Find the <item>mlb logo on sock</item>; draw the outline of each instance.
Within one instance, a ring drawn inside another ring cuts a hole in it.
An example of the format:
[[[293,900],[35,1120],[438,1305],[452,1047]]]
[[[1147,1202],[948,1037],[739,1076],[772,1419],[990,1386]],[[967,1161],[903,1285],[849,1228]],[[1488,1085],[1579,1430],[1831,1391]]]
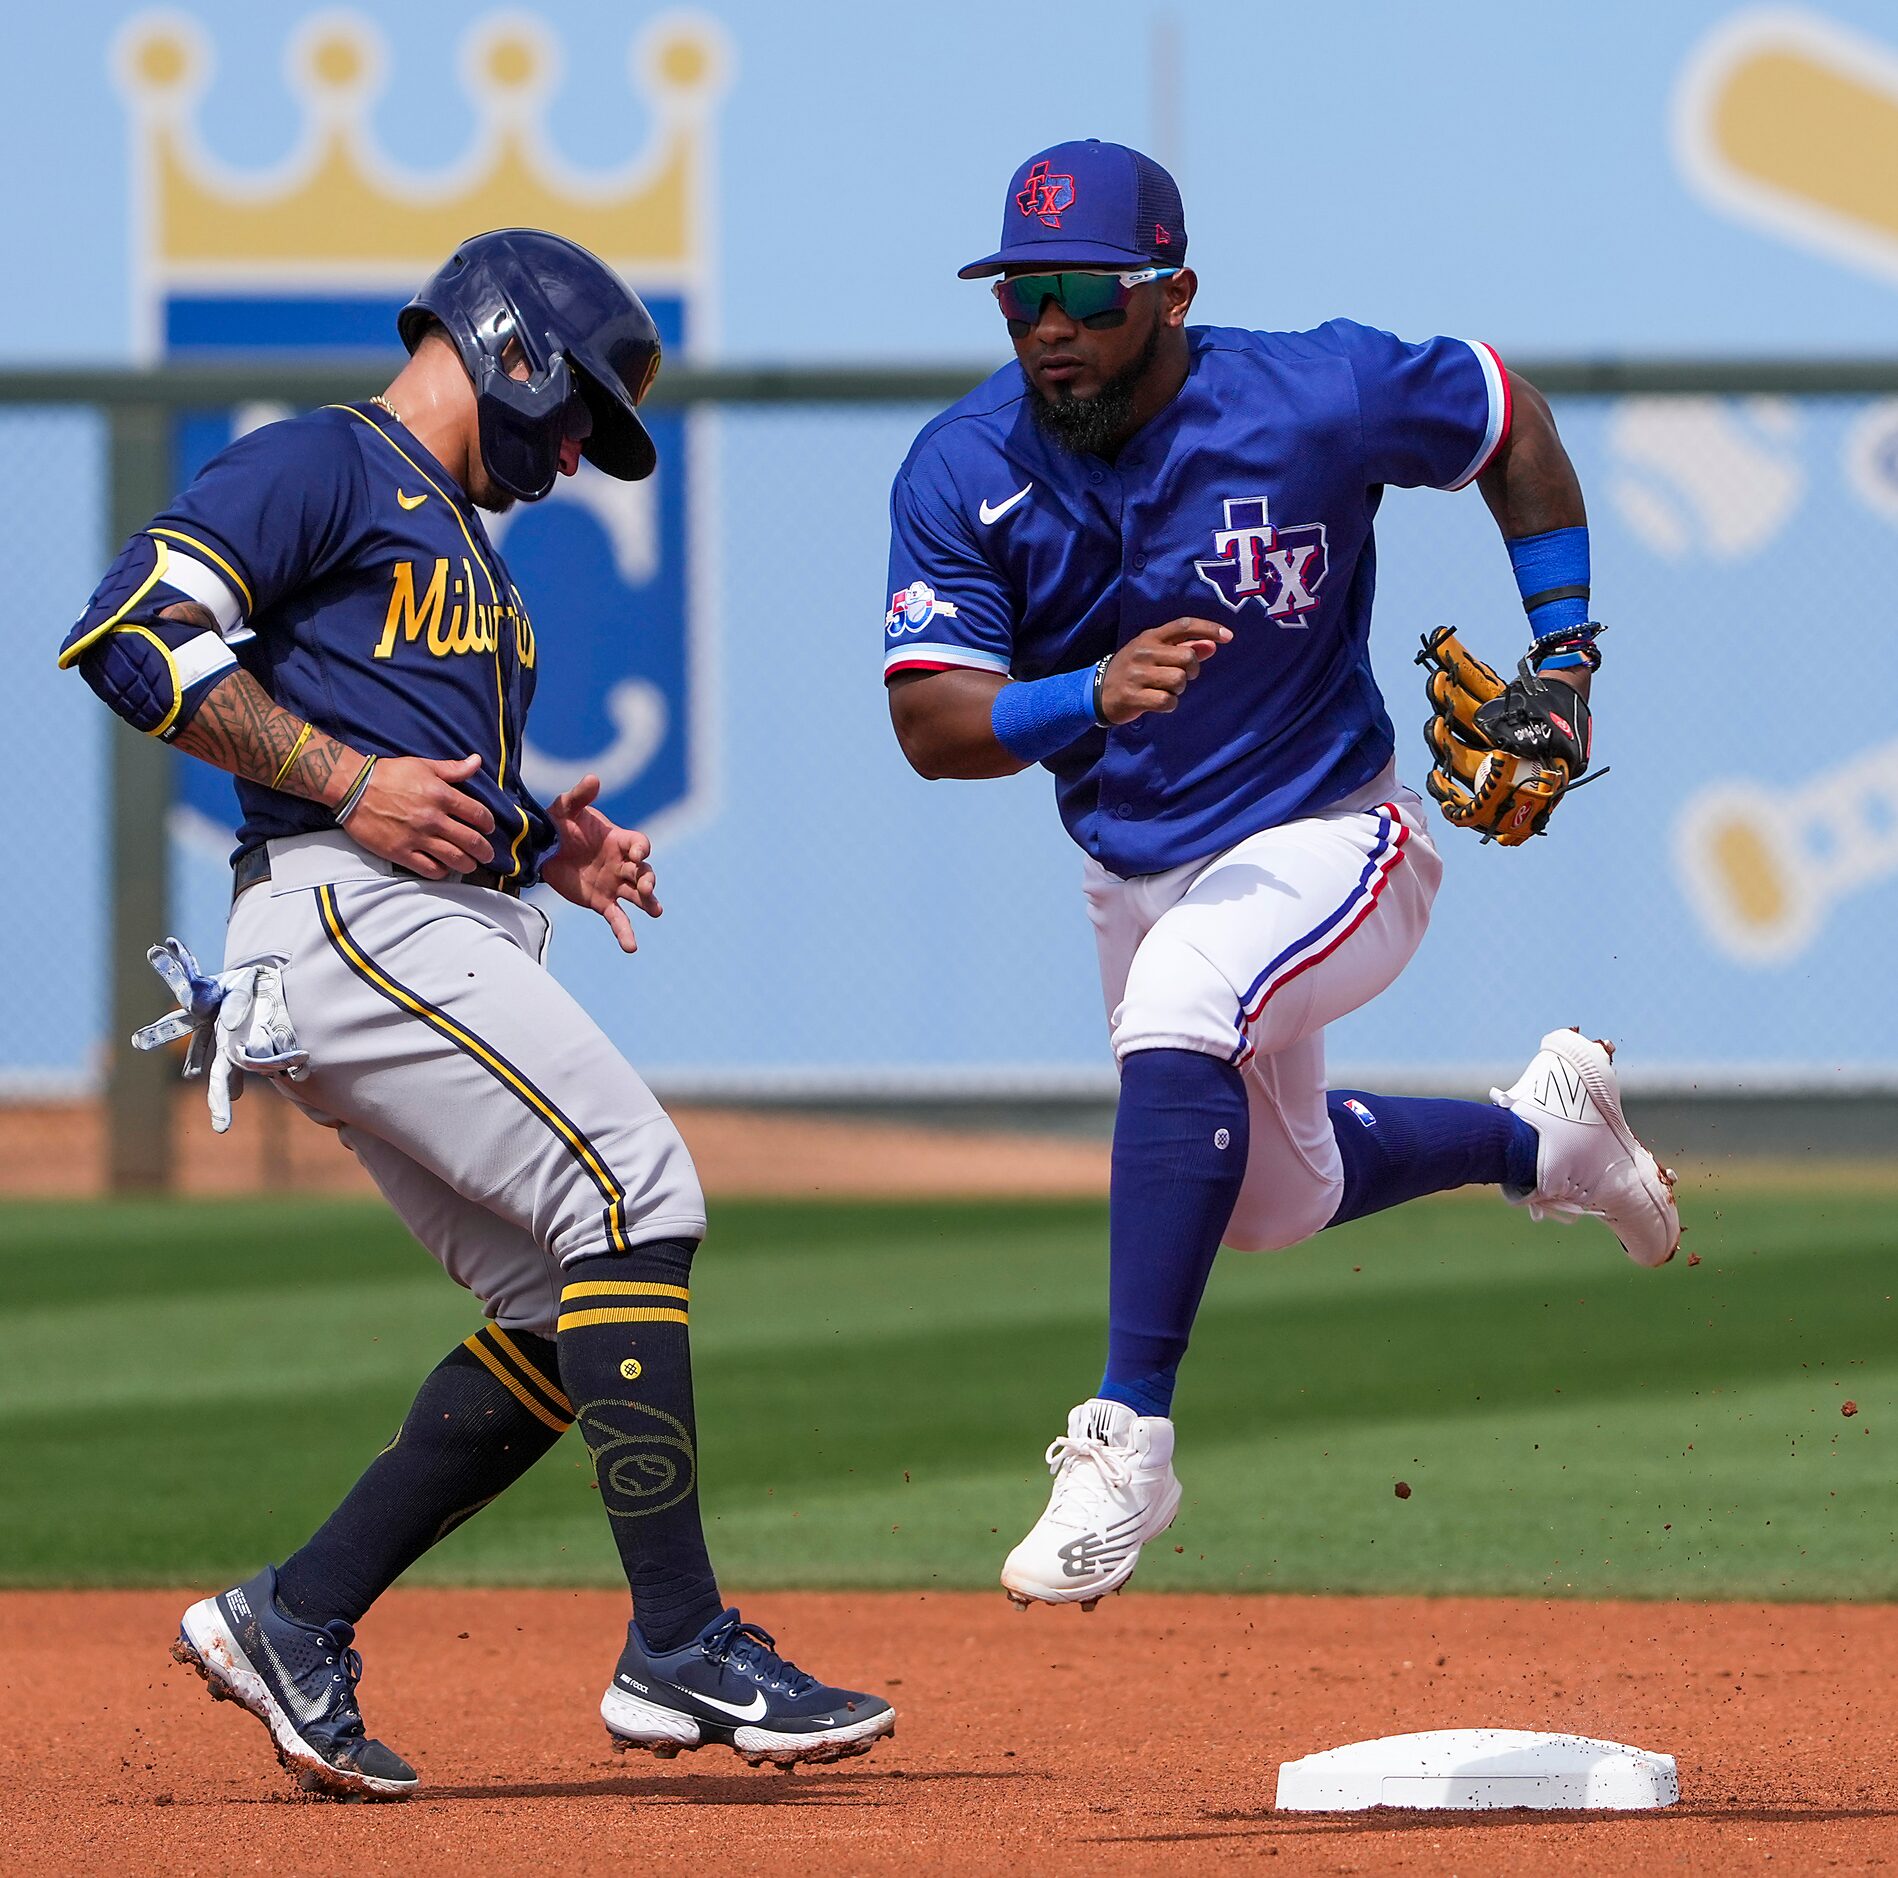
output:
[[[1365,1105],[1355,1099],[1347,1098],[1343,1106],[1357,1118],[1360,1124],[1368,1128],[1376,1126],[1376,1117]]]

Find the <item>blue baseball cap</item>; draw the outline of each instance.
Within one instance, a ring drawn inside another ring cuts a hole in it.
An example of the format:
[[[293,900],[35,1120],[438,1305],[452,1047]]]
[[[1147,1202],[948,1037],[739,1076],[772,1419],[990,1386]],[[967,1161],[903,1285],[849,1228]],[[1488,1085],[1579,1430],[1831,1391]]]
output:
[[[1173,178],[1158,164],[1128,146],[1091,140],[1060,143],[1029,158],[1013,174],[1004,208],[1001,241],[997,251],[959,269],[959,278],[976,279],[1019,266],[1041,268],[1183,266],[1187,243],[1181,199]]]

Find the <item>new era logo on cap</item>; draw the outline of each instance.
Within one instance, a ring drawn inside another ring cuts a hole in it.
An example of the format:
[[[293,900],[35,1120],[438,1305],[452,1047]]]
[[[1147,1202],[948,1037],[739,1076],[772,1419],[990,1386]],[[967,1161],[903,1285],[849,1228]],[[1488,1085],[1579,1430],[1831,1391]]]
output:
[[[1010,181],[999,250],[959,270],[965,280],[1001,273],[1011,267],[1047,268],[1088,267],[1135,270],[1157,263],[1177,267],[1185,262],[1187,239],[1178,188],[1166,170],[1138,151],[1122,145],[1088,140],[1059,144],[1028,158]]]

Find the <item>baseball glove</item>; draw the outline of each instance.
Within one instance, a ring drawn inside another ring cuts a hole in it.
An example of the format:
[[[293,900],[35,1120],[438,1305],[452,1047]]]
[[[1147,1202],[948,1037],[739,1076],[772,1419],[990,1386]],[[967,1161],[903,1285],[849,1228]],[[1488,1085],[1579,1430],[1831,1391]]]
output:
[[[1505,846],[1515,846],[1542,832],[1565,791],[1584,780],[1592,735],[1588,702],[1573,687],[1538,676],[1533,665],[1544,644],[1540,641],[1521,662],[1518,676],[1507,683],[1464,648],[1451,627],[1440,627],[1425,637],[1417,662],[1430,668],[1426,691],[1432,714],[1425,724],[1425,737],[1434,761],[1426,786],[1448,820]]]

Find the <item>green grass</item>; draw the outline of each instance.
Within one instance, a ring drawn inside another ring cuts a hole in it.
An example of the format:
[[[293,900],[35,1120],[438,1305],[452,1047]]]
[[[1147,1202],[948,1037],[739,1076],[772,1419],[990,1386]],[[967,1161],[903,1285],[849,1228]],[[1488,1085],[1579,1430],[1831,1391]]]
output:
[[[1898,1594],[1892,1450],[1898,1437],[1898,1280],[1884,1195],[1734,1196],[1694,1217],[1701,1264],[1642,1273],[1623,1262],[1598,1228],[1537,1228],[1490,1198],[1433,1202],[1359,1224],[1288,1255],[1222,1258],[1177,1405],[1186,1504],[1175,1531],[1148,1554],[1140,1582],[1166,1588],[1883,1598]],[[141,1584],[226,1580],[294,1548],[398,1423],[420,1376],[479,1320],[475,1308],[374,1204],[296,1202],[10,1206],[0,1220],[0,1584]],[[1097,1377],[1104,1322],[1103,1210],[1093,1204],[722,1204],[695,1276],[694,1325],[707,1514],[721,1571],[735,1585],[983,1585],[1044,1500],[1041,1451]],[[510,1495],[446,1541],[415,1576],[446,1582],[616,1583],[617,1569],[581,1446],[571,1435]]]

